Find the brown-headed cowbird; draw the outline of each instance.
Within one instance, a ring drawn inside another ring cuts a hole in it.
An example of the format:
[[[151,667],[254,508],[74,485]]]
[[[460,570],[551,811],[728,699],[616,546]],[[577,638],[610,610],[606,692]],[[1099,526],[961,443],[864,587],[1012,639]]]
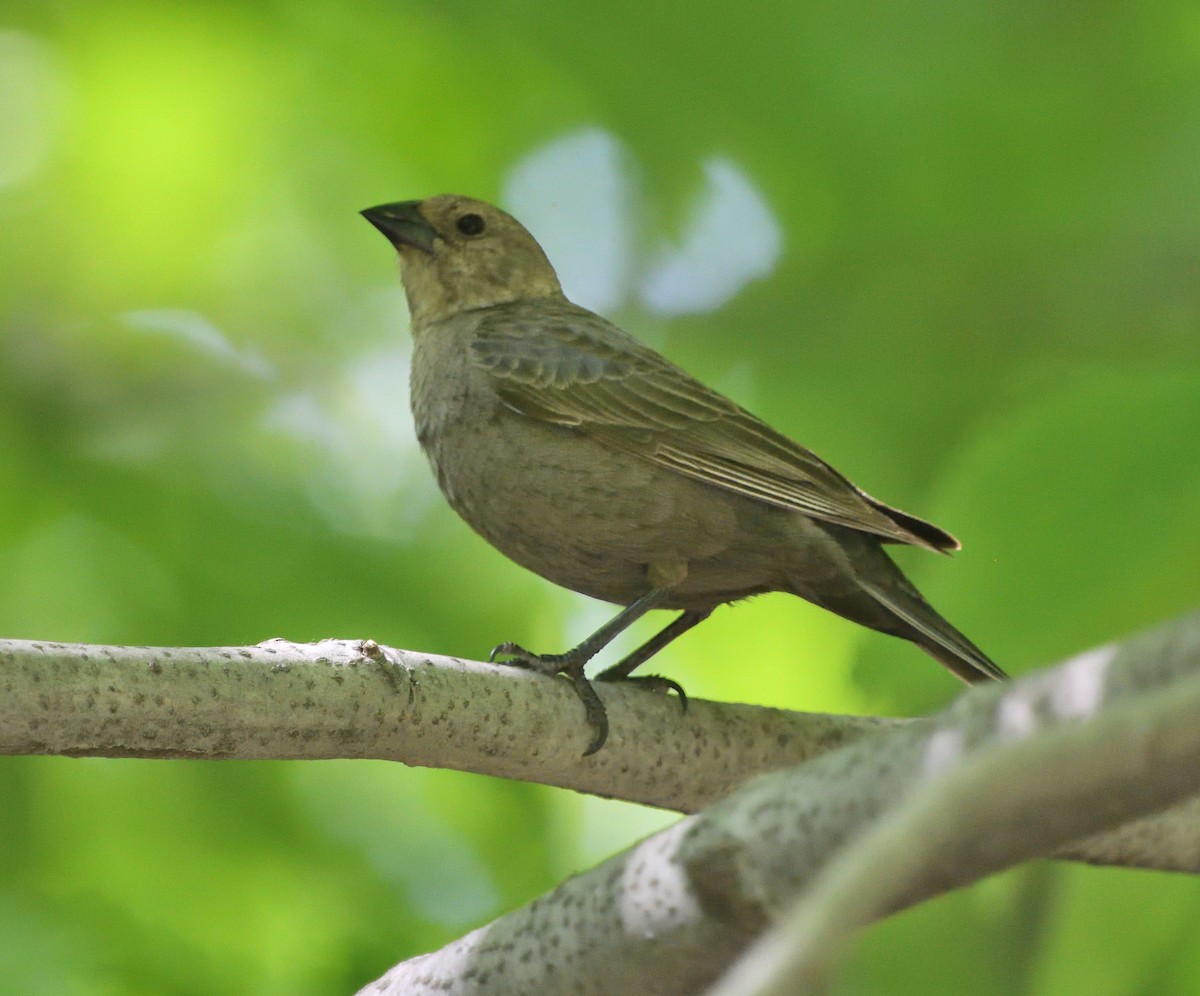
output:
[[[451,505],[473,528],[509,558],[557,584],[624,607],[610,622],[565,654],[535,654],[509,642],[496,647],[491,658],[569,677],[583,700],[593,732],[587,754],[599,749],[608,734],[604,707],[582,671],[588,660],[639,616],[656,607],[683,613],[647,643],[598,676],[599,680],[638,680],[683,691],[667,678],[630,678],[632,670],[724,603],[769,591],[787,591],[865,626],[912,641],[966,682],[1006,677],[990,659],[931,608],[883,550],[885,543],[909,544],[947,553],[960,545],[943,529],[877,501],[818,458],[607,321],[567,299],[542,248],[513,217],[486,203],[454,194],[372,207],[362,213],[397,248],[412,322],[411,402],[418,438]]]

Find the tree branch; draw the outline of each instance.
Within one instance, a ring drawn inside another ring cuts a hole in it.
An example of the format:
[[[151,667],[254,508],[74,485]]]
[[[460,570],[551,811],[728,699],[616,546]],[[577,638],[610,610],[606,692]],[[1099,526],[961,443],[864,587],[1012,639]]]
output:
[[[1116,647],[1096,651],[1010,685],[974,689],[933,720],[901,721],[807,715],[697,701],[684,717],[675,700],[621,687],[603,688],[614,735],[598,756],[580,757],[588,732],[566,683],[524,672],[345,641],[206,649],[121,648],[0,640],[0,752],[189,758],[386,758],[522,778],[686,810],[709,808],[438,952],[400,964],[369,989],[379,992],[515,992],[690,993],[734,969],[718,992],[802,992],[820,984],[839,945],[861,924],[1030,857],[1048,856],[1200,872],[1200,615]],[[786,766],[733,791],[749,775]]]
[[[604,750],[588,758],[581,756],[590,735],[577,698],[566,682],[511,668],[380,647],[372,642],[327,640],[303,645],[275,639],[252,647],[202,648],[120,647],[0,640],[0,754],[215,759],[294,759],[377,758],[527,780],[687,812],[700,810],[755,774],[804,761],[870,732],[904,722],[870,717],[830,716],[693,700],[684,715],[676,698],[614,685],[601,686],[613,730]]]
[[[883,915],[1030,858],[1055,856],[1200,872],[1196,794],[1200,789],[1200,614],[1113,648],[1094,652],[1009,685],[973,688],[932,722],[882,731],[794,768],[760,777],[717,804],[559,887],[554,892],[435,952],[398,965],[363,993],[689,993],[736,967],[714,993],[800,993],[814,991],[852,930]]]

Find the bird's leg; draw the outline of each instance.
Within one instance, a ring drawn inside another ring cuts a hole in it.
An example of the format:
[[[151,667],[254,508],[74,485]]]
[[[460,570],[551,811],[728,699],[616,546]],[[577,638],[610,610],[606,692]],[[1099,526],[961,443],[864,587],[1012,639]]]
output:
[[[593,738],[584,756],[592,754],[602,746],[608,735],[608,724],[606,711],[598,695],[584,675],[584,667],[591,658],[646,612],[661,605],[669,595],[668,589],[655,588],[641,596],[576,646],[561,654],[535,654],[514,643],[503,643],[494,648],[489,656],[490,661],[526,668],[548,675],[562,674],[569,679],[584,705],[587,720],[593,731]]]
[[[667,598],[670,592],[660,589],[653,589],[637,599],[573,648],[561,654],[535,654],[514,643],[502,643],[492,650],[489,660],[494,661],[502,654],[510,658],[500,662],[524,667],[547,674],[582,672],[583,666],[618,635],[648,611],[657,607]]]
[[[631,672],[685,632],[702,622],[711,614],[711,609],[699,611],[685,611],[662,630],[616,664],[597,674],[595,681],[627,681],[640,683],[660,690],[674,690],[679,696],[685,711],[687,706],[687,697],[682,687],[676,681],[657,675],[631,676]]]

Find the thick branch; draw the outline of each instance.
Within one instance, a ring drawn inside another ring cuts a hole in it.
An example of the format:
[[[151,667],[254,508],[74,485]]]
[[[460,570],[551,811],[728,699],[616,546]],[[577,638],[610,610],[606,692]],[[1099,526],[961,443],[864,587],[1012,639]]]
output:
[[[582,758],[589,734],[577,697],[565,682],[515,669],[379,647],[371,642],[330,640],[304,645],[275,640],[253,647],[211,648],[116,647],[0,640],[0,754],[219,759],[377,758],[517,778],[683,811],[702,809],[754,774],[794,764],[902,720],[792,713],[773,709],[693,700],[685,716],[676,698],[613,685],[601,686],[613,730],[602,752]]]
[[[1200,617],[1192,617],[1113,650],[1098,651],[1008,686],[973,689],[933,722],[884,731],[793,769],[763,776],[707,810],[556,889],[553,893],[429,955],[401,964],[364,992],[381,993],[691,993],[717,979],[784,911],[793,910],[718,992],[810,992],[851,930],[876,918],[1032,857],[1061,856],[1132,863],[1119,849],[1130,844],[1151,866],[1200,872],[1194,797],[1200,790]]]
[[[1160,841],[1164,824],[1181,831],[1180,819],[1194,819],[1200,782],[1200,617],[1181,649],[1178,632],[1166,631],[1138,642],[1158,662],[1171,659],[1172,645],[1190,655],[1193,672],[1163,685],[1125,694],[1105,689],[1109,662],[1104,656],[1088,655],[1003,696],[982,741],[959,759],[948,758],[938,736],[970,726],[942,727],[909,759],[934,776],[830,861],[812,881],[795,890],[800,898],[784,921],[713,991],[713,996],[782,996],[819,990],[837,953],[857,927],[1033,857],[1094,857],[1139,840],[1148,832]],[[1194,822],[1185,851],[1158,855],[1159,867],[1200,873]],[[1075,845],[1081,837],[1114,825],[1119,829]],[[1183,805],[1169,814],[1143,818],[1183,799]],[[755,870],[767,878],[781,869],[766,863]]]
[[[423,992],[451,985],[459,992],[690,992],[720,976],[789,907],[794,911],[747,962],[728,990],[790,991],[820,978],[828,955],[854,926],[1021,860],[1052,853],[1092,861],[1200,871],[1200,737],[1200,619],[1192,618],[1115,650],[1099,651],[1009,686],[973,690],[935,721],[896,722],[806,716],[698,701],[684,718],[673,700],[629,689],[604,688],[615,731],[610,744],[592,759],[578,757],[587,734],[574,696],[558,681],[487,665],[428,657],[344,641],[203,650],[111,648],[0,641],[0,752],[160,757],[382,757],[525,778],[689,810],[710,803],[752,773],[806,760],[800,767],[762,777],[714,807],[437,953],[398,966],[375,987],[388,992]]]

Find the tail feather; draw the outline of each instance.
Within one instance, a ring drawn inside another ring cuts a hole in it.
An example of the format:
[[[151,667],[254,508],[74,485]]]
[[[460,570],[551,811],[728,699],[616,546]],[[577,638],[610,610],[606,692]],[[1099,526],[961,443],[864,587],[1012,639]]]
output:
[[[914,629],[922,639],[913,640],[959,678],[969,684],[992,680],[1006,680],[1009,676],[970,641],[947,622],[908,584],[909,591],[886,588],[860,576],[859,584],[881,604]]]

